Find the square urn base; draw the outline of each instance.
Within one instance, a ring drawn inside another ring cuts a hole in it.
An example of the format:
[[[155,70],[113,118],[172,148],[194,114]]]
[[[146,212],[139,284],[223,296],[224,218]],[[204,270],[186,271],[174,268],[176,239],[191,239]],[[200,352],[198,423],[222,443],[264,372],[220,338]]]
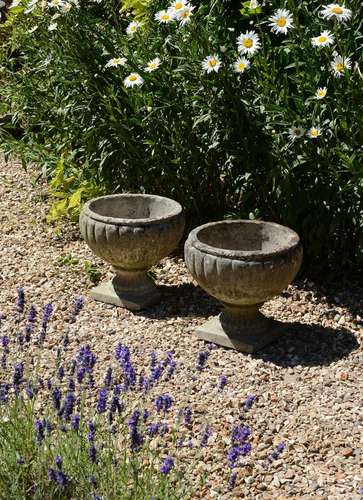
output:
[[[159,302],[161,297],[159,290],[155,287],[153,288],[147,287],[147,290],[141,290],[137,293],[133,292],[131,293],[126,291],[124,292],[119,290],[116,292],[112,279],[99,285],[91,289],[90,295],[93,299],[107,304],[111,304],[116,306],[125,308],[129,310],[138,311],[146,308]]]
[[[233,335],[227,333],[223,328],[220,320],[220,316],[212,318],[200,326],[195,329],[195,334],[198,339],[214,343],[221,346],[237,350],[241,352],[250,353],[256,352],[275,340],[284,333],[284,324],[274,320],[269,320],[266,328],[256,331],[239,331],[238,333],[234,332]]]

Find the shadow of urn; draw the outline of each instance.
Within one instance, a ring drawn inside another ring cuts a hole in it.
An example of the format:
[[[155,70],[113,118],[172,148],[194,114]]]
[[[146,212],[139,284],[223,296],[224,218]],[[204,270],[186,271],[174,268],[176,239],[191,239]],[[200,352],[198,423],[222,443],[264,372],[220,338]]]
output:
[[[198,338],[227,347],[250,353],[259,350],[280,335],[285,325],[263,315],[259,310],[263,303],[282,292],[293,280],[301,265],[303,252],[299,237],[293,230],[275,223],[260,221],[239,220],[208,223],[192,230],[185,244],[185,261],[190,272],[203,289],[222,303],[224,307],[220,315],[209,320],[195,331]]]
[[[159,196],[146,194],[116,194],[96,198],[86,203],[80,215],[79,222],[82,236],[95,254],[112,265],[115,275],[113,279],[92,289],[90,295],[96,300],[133,310],[140,310],[158,302],[160,298],[160,293],[147,271],[176,248],[183,234],[185,222],[182,206],[173,200]]]

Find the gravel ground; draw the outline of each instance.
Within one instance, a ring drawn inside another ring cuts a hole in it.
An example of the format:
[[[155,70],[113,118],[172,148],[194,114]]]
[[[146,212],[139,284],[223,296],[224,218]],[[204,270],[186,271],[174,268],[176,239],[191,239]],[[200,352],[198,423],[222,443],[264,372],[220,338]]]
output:
[[[195,498],[312,499],[362,498],[358,491],[363,485],[362,394],[363,390],[362,349],[362,290],[357,283],[341,284],[322,284],[299,280],[280,296],[264,306],[265,313],[290,324],[287,334],[274,344],[254,356],[220,348],[212,349],[205,370],[196,375],[195,366],[198,353],[207,347],[193,337],[194,327],[219,311],[219,305],[196,286],[189,275],[181,257],[176,255],[163,261],[155,270],[157,281],[163,287],[164,299],[161,304],[136,314],[89,300],[71,331],[78,344],[89,343],[101,361],[100,366],[112,363],[115,346],[121,341],[129,346],[137,363],[142,367],[153,349],[161,356],[172,350],[178,363],[175,377],[163,383],[162,390],[173,395],[177,403],[193,406],[195,418],[192,437],[195,443],[206,422],[214,429],[208,447],[200,449],[179,448],[179,459],[184,460],[191,478],[197,484],[200,474],[208,474],[207,483],[195,494]],[[53,352],[59,341],[66,317],[77,294],[87,295],[92,284],[84,268],[84,261],[91,261],[106,279],[110,269],[91,253],[85,243],[79,240],[77,227],[71,225],[51,226],[46,224],[47,205],[44,185],[34,184],[35,172],[24,172],[19,164],[0,162],[0,310],[6,313],[12,310],[17,287],[23,286],[27,295],[39,307],[50,300],[55,306],[54,320],[48,334],[48,352],[42,368],[46,371],[54,360]],[[239,472],[237,486],[227,494],[225,486],[229,475],[226,458],[226,445],[231,426],[238,418],[244,400],[249,392],[256,396],[255,406],[243,417],[253,430],[253,453]],[[262,466],[273,449],[281,440],[287,444],[282,456],[266,470]],[[223,392],[217,390],[218,379],[224,373],[229,381]],[[69,254],[79,262],[66,262]]]

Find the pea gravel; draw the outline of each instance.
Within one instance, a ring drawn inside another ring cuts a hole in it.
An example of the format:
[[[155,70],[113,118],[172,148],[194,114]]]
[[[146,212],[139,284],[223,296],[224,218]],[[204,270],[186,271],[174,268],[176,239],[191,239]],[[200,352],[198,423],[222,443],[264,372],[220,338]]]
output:
[[[24,286],[26,297],[39,308],[46,302],[52,302],[56,308],[47,337],[47,352],[41,368],[46,372],[54,365],[54,353],[64,329],[64,320],[70,313],[75,295],[83,294],[86,298],[86,306],[70,329],[78,345],[88,343],[100,359],[99,366],[114,364],[114,348],[121,342],[129,346],[137,365],[146,367],[152,349],[162,356],[172,350],[178,363],[174,378],[161,384],[158,390],[172,395],[179,406],[192,405],[195,416],[194,427],[201,432],[208,423],[214,430],[208,446],[202,449],[196,446],[192,452],[187,447],[179,449],[179,460],[190,461],[194,452],[194,463],[188,468],[190,479],[197,484],[200,475],[207,474],[206,486],[199,488],[194,498],[305,499],[363,499],[359,492],[363,484],[363,451],[362,288],[355,282],[329,284],[300,280],[275,299],[263,306],[265,313],[290,324],[286,335],[260,353],[247,355],[221,348],[212,349],[205,369],[199,374],[195,369],[198,353],[207,346],[193,337],[194,328],[219,311],[221,306],[197,287],[187,272],[180,253],[165,260],[154,269],[158,284],[162,287],[164,298],[162,303],[138,314],[92,301],[88,296],[92,283],[84,268],[85,261],[91,262],[102,274],[101,279],[106,279],[110,272],[108,266],[94,256],[79,238],[77,225],[69,224],[48,225],[45,220],[48,208],[46,186],[41,182],[34,183],[38,173],[31,169],[25,172],[17,162],[0,162],[0,311],[10,314],[13,310],[17,287]],[[253,452],[239,472],[235,489],[228,493],[225,485],[229,475],[226,457],[230,429],[248,393],[256,396],[255,404],[245,417],[253,432]],[[263,467],[266,458],[280,441],[286,442],[286,450],[266,471]],[[221,374],[227,375],[227,384],[223,392],[216,390]],[[74,356],[74,350],[69,349],[69,357]],[[198,445],[196,433],[192,440]]]

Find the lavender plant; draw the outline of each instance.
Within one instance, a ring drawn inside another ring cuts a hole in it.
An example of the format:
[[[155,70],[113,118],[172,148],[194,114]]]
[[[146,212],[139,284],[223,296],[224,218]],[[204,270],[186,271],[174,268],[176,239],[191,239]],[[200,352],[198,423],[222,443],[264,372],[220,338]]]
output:
[[[51,350],[48,345],[48,330],[51,326],[53,306],[45,304],[43,317],[37,318],[33,304],[28,309],[24,291],[22,291],[22,307],[19,311],[19,296],[15,306],[16,315],[2,316],[0,342],[2,361],[0,373],[0,491],[11,498],[60,499],[70,498],[149,499],[193,498],[195,485],[187,481],[189,469],[203,459],[203,454],[213,439],[219,439],[206,416],[202,423],[195,419],[192,406],[178,406],[178,396],[165,392],[163,388],[178,369],[177,361],[171,352],[159,357],[153,351],[146,366],[140,366],[134,361],[132,351],[122,343],[117,345],[112,366],[101,366],[98,357],[89,345],[78,345],[72,335],[85,300],[78,297],[65,318],[63,335],[68,338],[68,346]],[[254,396],[248,395],[246,401],[241,403],[241,412],[230,432],[230,441],[226,448],[225,492],[238,484],[238,470],[244,466],[243,459],[252,453],[252,428],[246,424],[240,425],[240,418],[246,421],[255,401]],[[206,375],[206,359],[213,354],[210,348],[199,353],[188,382],[193,389],[197,376]],[[28,341],[22,343],[14,333],[31,323],[33,334]],[[215,388],[216,397],[224,398],[227,377],[222,376]],[[282,454],[284,448],[281,444],[266,457],[266,464],[270,464]],[[42,358],[47,360],[46,368],[40,369]],[[201,476],[199,487],[203,488],[206,478]]]

